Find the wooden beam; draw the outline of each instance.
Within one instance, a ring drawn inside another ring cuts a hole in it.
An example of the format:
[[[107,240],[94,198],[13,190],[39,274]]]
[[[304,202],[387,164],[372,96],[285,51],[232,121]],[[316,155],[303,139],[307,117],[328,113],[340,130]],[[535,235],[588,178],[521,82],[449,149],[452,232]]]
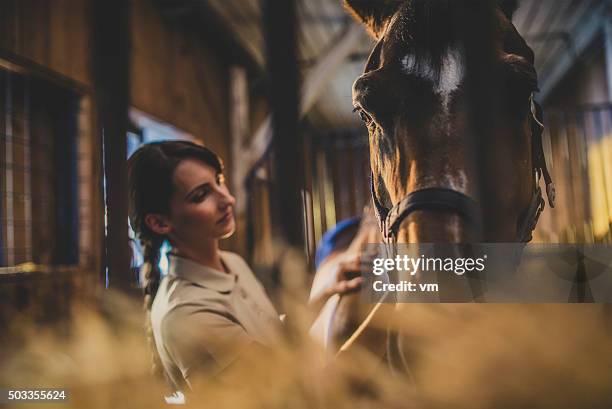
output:
[[[304,239],[302,222],[302,198],[301,193],[304,187],[303,166],[303,138],[298,130],[299,110],[299,80],[297,60],[297,32],[295,0],[263,0],[262,8],[267,57],[267,67],[269,75],[268,90],[271,112],[272,146],[274,154],[273,171],[273,194],[276,198],[273,210],[274,218],[273,231],[280,240],[297,249],[303,249]]]
[[[309,73],[304,83],[302,90],[300,112],[302,118],[309,112],[325,89],[327,84],[333,79],[337,71],[351,54],[359,43],[364,37],[364,29],[359,25],[352,23],[341,33],[340,37],[333,40],[332,46]]]
[[[92,61],[94,84],[94,93],[97,121],[97,131],[102,141],[102,153],[104,162],[106,221],[105,247],[102,252],[106,267],[102,274],[107,286],[126,290],[134,285],[133,279],[129,276],[131,257],[127,231],[128,210],[127,165],[127,144],[126,137],[128,126],[129,88],[130,16],[130,1],[122,0],[94,0],[92,10],[93,34]]]
[[[571,34],[574,46],[572,50],[564,49],[562,54],[557,58],[550,60],[548,64],[541,71],[540,76],[542,79],[540,85],[540,91],[537,98],[541,101],[545,101],[550,95],[557,85],[565,76],[575,64],[577,58],[592,44],[596,37],[602,33],[608,14],[606,11],[608,7],[605,1],[590,11],[588,17],[583,19],[583,23],[578,26]]]

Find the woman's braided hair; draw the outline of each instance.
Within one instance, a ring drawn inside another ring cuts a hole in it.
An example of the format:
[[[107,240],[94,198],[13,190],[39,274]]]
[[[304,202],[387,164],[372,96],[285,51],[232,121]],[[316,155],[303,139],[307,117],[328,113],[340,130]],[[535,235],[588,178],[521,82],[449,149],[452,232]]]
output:
[[[173,175],[176,168],[183,159],[197,159],[214,168],[218,174],[223,172],[223,162],[213,151],[188,141],[166,141],[147,144],[138,149],[128,160],[129,210],[129,219],[132,228],[135,232],[144,250],[144,263],[140,270],[141,284],[144,289],[144,306],[146,313],[146,320],[145,325],[147,340],[153,352],[153,371],[158,374],[163,373],[158,354],[155,347],[150,320],[150,311],[161,280],[161,273],[159,269],[160,249],[167,238],[152,231],[147,225],[145,219],[148,214],[157,214],[168,215],[170,210],[170,200],[174,192]]]

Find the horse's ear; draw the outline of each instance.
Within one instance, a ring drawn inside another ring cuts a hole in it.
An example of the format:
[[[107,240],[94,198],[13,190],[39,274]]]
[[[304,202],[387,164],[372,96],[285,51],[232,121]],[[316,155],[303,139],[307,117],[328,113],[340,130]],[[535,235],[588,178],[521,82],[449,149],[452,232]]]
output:
[[[512,21],[513,16],[519,5],[519,0],[498,0],[498,5],[499,7],[509,20]]]
[[[344,0],[345,7],[353,14],[356,19],[364,24],[373,36],[377,39],[381,37],[390,18],[394,15],[398,8],[405,0]]]

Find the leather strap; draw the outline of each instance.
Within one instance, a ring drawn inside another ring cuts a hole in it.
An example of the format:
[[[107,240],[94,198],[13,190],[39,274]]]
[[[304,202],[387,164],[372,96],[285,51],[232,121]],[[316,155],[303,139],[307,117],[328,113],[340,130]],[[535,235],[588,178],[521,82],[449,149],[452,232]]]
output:
[[[545,205],[544,199],[543,199],[541,190],[538,186],[533,195],[529,206],[522,219],[521,223],[519,224],[517,237],[520,242],[526,243],[532,240],[532,233],[536,226],[540,215],[544,209]]]
[[[402,221],[412,213],[419,210],[438,211],[458,214],[471,224],[476,225],[480,225],[480,209],[478,204],[472,199],[463,193],[447,188],[432,187],[415,191],[406,196],[391,209],[383,221],[382,229],[385,238],[389,240],[396,237]]]

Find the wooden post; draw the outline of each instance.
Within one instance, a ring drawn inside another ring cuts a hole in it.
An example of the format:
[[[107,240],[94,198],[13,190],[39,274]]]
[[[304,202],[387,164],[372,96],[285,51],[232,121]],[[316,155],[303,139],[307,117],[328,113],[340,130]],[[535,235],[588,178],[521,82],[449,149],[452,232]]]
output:
[[[107,287],[127,289],[134,282],[129,274],[131,257],[127,233],[128,207],[127,176],[127,149],[126,136],[128,125],[130,27],[129,22],[130,0],[93,0],[92,10],[93,34],[92,61],[95,104],[97,117],[97,130],[102,141],[104,172],[104,181],[103,185],[106,210],[106,233],[104,242],[103,257],[105,269],[102,273]]]
[[[296,41],[296,13],[294,0],[263,0],[263,11],[264,25],[267,50],[267,64],[269,79],[269,98],[272,115],[271,125],[272,129],[272,143],[274,167],[273,176],[276,208],[278,225],[275,232],[291,246],[302,249],[304,244],[302,198],[301,192],[304,187],[303,164],[303,136],[298,132],[299,95]]]

